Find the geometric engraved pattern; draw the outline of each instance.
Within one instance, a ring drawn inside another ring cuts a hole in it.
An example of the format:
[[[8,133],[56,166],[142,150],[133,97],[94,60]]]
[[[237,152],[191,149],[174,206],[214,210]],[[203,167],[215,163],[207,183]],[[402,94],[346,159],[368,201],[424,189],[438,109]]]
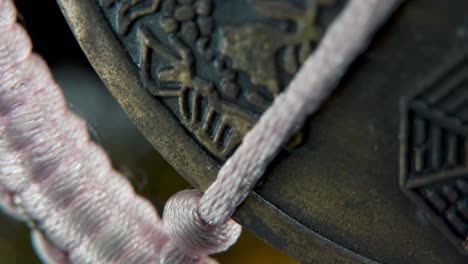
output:
[[[102,11],[120,42],[139,72],[142,84],[147,91],[169,109],[194,138],[199,143],[214,156],[220,160],[224,160],[229,157],[261,115],[274,99],[286,86],[305,60],[314,50],[325,28],[330,22],[318,24],[319,12],[326,9],[338,10],[333,0],[301,0],[292,2],[281,0],[258,0],[236,1],[212,0],[101,0]],[[301,143],[293,140],[290,145]]]
[[[456,247],[464,254],[468,254],[468,246],[467,242],[468,232],[468,60],[465,56],[465,59],[446,70],[417,93],[407,99],[402,106],[400,177],[400,185],[405,194],[421,209],[432,223],[439,228]]]

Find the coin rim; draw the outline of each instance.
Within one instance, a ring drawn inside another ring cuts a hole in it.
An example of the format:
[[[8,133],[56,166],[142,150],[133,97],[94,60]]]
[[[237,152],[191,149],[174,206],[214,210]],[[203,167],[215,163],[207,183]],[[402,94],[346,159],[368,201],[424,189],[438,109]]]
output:
[[[60,7],[77,40],[91,64],[112,94],[117,100],[133,122],[152,145],[180,174],[196,188],[203,191],[210,185],[215,178],[220,167],[215,160],[192,139],[176,119],[163,104],[156,100],[144,89],[133,63],[124,51],[105,18],[97,0],[57,0]],[[376,263],[376,262],[330,240],[298,222],[266,200],[253,190],[244,203],[238,208],[233,218],[256,235],[301,263]]]

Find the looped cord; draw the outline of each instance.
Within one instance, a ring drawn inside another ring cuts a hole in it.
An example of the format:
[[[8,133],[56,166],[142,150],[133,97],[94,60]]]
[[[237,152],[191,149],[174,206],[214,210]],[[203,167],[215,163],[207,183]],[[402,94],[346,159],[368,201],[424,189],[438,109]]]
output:
[[[236,242],[241,232],[241,227],[231,219],[219,226],[212,226],[202,220],[199,215],[197,210],[201,194],[199,191],[189,190],[178,192],[166,204],[163,217],[164,221],[164,227],[173,243],[168,243],[166,250],[171,253],[176,251],[180,252],[176,255],[186,256],[188,258],[194,259],[194,263],[198,263],[197,261],[205,256],[224,251]],[[164,259],[168,258],[163,250],[161,258]],[[167,260],[160,263],[175,263],[175,262]]]
[[[401,0],[350,0],[344,10],[332,24],[313,55],[309,58],[283,94],[278,96],[253,129],[246,135],[242,144],[221,169],[216,180],[202,196],[198,191],[184,191],[177,194],[168,201],[162,221],[150,203],[136,194],[127,179],[112,169],[108,158],[103,150],[90,141],[84,121],[67,110],[65,101],[48,68],[41,58],[31,54],[31,43],[24,29],[16,23],[16,12],[12,0],[0,0],[0,207],[9,214],[28,223],[34,228],[33,239],[40,256],[48,263],[121,263],[200,264],[217,263],[207,255],[223,251],[233,244],[239,236],[241,227],[230,218],[233,212],[246,197],[284,143],[302,124],[306,117],[318,109],[321,103],[331,92],[351,62],[367,45],[372,34]]]

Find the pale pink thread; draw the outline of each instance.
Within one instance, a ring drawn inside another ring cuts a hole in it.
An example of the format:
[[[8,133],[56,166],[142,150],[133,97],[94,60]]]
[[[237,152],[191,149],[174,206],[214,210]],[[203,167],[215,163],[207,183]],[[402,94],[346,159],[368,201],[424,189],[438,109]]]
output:
[[[208,188],[201,200],[199,210],[202,220],[216,225],[222,223],[228,219],[239,205],[247,196],[263,173],[270,162],[276,155],[285,142],[301,127],[305,119],[317,110],[325,99],[331,93],[350,64],[367,46],[373,33],[386,19],[401,1],[397,0],[350,0],[345,9],[331,25],[314,53],[310,56],[289,85],[286,91],[276,98],[272,106],[267,109],[253,129],[244,137],[243,142],[240,146],[219,171],[216,181]]]
[[[30,55],[31,44],[24,30],[15,23],[16,15],[12,0],[0,0],[0,181],[2,196],[7,198],[7,208],[19,217],[32,222],[45,235],[52,246],[67,256],[67,262],[76,263],[153,263],[168,238],[162,230],[162,223],[152,206],[145,200],[136,196],[129,182],[112,169],[106,154],[89,139],[84,121],[66,109],[65,101],[58,86],[54,82],[46,65],[38,56]],[[57,253],[49,252],[48,256],[57,256]],[[57,263],[62,263],[64,259],[55,259]],[[45,242],[37,242],[43,246]]]
[[[63,96],[51,77],[46,65],[35,55],[30,56],[31,44],[24,30],[15,23],[16,13],[11,0],[0,0],[0,190],[1,206],[16,217],[33,223],[46,237],[34,231],[33,236],[45,259],[59,263],[215,263],[206,256],[225,250],[236,241],[240,233],[240,226],[230,219],[232,212],[245,198],[281,146],[310,113],[315,111],[330,92],[353,59],[365,48],[372,34],[398,4],[399,0],[352,0],[332,25],[315,53],[305,64],[284,94],[279,96],[254,128],[245,138],[243,143],[221,170],[216,181],[203,196],[198,191],[186,191],[176,194],[166,205],[163,224],[154,209],[147,201],[136,195],[126,179],[111,169],[109,161],[104,152],[89,140],[84,121],[67,111]]]
[[[171,222],[172,230],[181,230],[184,235],[190,233],[192,238],[182,237],[192,241],[199,239],[207,239],[206,229],[216,230],[220,227],[225,227],[235,209],[243,202],[265,170],[282,146],[297,129],[302,126],[305,118],[317,110],[322,102],[332,91],[350,64],[364,49],[368,45],[371,36],[377,28],[390,14],[401,0],[351,0],[347,5],[345,9],[332,24],[316,50],[308,59],[290,84],[285,92],[277,97],[271,107],[264,113],[259,121],[251,131],[245,136],[242,144],[228,160],[220,170],[216,180],[208,189],[199,201],[193,199],[189,202],[198,204],[198,213],[194,214],[193,210],[179,211],[180,221]],[[179,243],[168,243],[161,254],[180,252],[185,246],[180,240]],[[205,230],[195,233],[196,223],[187,228],[187,223],[195,222],[206,223]],[[186,254],[191,252],[184,250]]]

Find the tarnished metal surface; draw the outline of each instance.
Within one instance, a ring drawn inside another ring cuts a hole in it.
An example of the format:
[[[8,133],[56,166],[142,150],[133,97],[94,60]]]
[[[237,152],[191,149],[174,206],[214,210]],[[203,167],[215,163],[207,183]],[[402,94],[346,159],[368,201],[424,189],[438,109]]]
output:
[[[433,80],[429,79],[423,87],[413,95],[407,97],[402,108],[401,141],[401,158],[400,162],[401,176],[400,182],[403,190],[425,213],[428,218],[448,237],[461,252],[468,253],[468,160],[468,54],[460,54],[461,59],[454,64],[447,67],[440,73],[435,74]]]
[[[217,158],[224,159],[232,152],[255,122],[257,118],[270,104],[273,99],[287,84],[291,78],[312,51],[330,20],[339,10],[343,3],[326,0],[303,1],[298,5],[292,2],[270,1],[243,1],[239,2],[204,0],[196,1],[153,0],[149,1],[102,1],[102,11],[113,30],[135,64],[139,66],[139,73],[144,86],[150,93],[166,105],[180,120],[197,141]],[[241,15],[234,15],[236,11]]]
[[[304,263],[467,263],[465,238],[468,234],[467,189],[468,176],[467,141],[468,74],[465,65],[468,36],[468,1],[415,0],[406,3],[380,32],[367,52],[357,61],[328,102],[304,127],[301,142],[277,158],[260,184],[234,216],[238,221],[268,242]],[[134,1],[58,0],[80,44],[98,73],[145,136],[178,171],[196,187],[204,190],[214,178],[219,167],[239,143],[246,132],[278,93],[283,90],[306,56],[312,52],[326,28],[343,6],[344,1],[278,0],[241,1],[199,0]]]

